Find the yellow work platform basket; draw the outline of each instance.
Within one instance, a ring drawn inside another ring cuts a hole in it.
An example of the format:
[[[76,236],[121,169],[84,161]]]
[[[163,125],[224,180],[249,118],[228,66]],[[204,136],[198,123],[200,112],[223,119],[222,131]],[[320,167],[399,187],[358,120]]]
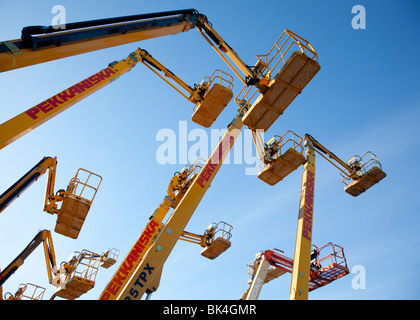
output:
[[[74,176],[70,182],[63,196],[63,200],[60,208],[57,213],[57,220],[55,230],[55,232],[74,239],[78,239],[77,238],[85,220],[103,177],[81,168],[77,171],[75,178]]]
[[[292,172],[296,170],[299,166],[304,164],[306,160],[304,153],[303,140],[291,131],[287,131],[283,136],[279,137],[278,146],[279,146],[275,154],[271,156],[271,162],[262,163],[261,166],[265,164],[265,167],[258,173],[258,178],[270,185],[274,185],[282,180]]]
[[[75,252],[67,264],[65,264],[64,268],[67,272],[62,272],[58,275],[60,284],[54,293],[54,296],[60,297],[66,299],[73,300],[79,297],[94,287],[96,278],[101,261],[102,256],[84,249],[80,252]]]
[[[257,60],[256,68],[261,73],[260,77],[268,81],[268,87],[265,92],[261,92],[254,86],[248,87],[244,87],[238,95],[235,100],[238,105],[244,112],[243,123],[251,130],[260,130],[267,131],[270,127],[317,73],[320,69],[317,54],[309,42],[289,30],[285,30],[274,45],[267,55],[258,55]],[[257,93],[262,93],[260,94],[257,98]]]
[[[194,106],[194,112],[192,117],[192,121],[207,128],[211,126],[230,101],[233,97],[232,88],[233,90],[233,78],[229,75],[220,70],[216,70],[210,77],[205,77],[199,85],[206,88],[210,88],[202,100]]]
[[[212,223],[210,226],[213,241],[202,250],[201,255],[207,258],[212,260],[216,258],[221,254],[227,250],[231,245],[230,239],[232,235],[230,231],[234,228],[232,226],[222,221],[216,224]]]
[[[355,156],[350,159],[347,163],[352,167],[356,167],[358,169],[357,173],[356,178],[351,178],[348,176],[341,173],[343,183],[345,184],[345,191],[349,194],[355,197],[366,191],[368,189],[379,182],[386,177],[386,173],[382,171],[382,167],[376,155],[369,151],[360,157],[361,156]]]

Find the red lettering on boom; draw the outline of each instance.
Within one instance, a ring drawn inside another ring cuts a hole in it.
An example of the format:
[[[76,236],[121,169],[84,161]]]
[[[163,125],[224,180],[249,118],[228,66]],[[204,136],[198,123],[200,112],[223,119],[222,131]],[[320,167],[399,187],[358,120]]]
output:
[[[26,111],[25,113],[34,120],[38,119],[38,114],[40,110],[44,113],[47,113],[62,104],[73,99],[76,95],[80,95],[82,93],[87,89],[89,89],[110,77],[111,75],[117,73],[111,68],[109,67],[105,69],[82,81],[46,100],[42,102],[36,106]]]
[[[126,258],[121,265],[110,282],[105,291],[100,298],[100,300],[108,300],[112,295],[116,295],[121,287],[124,283],[126,279],[129,274],[138,264],[141,260],[140,254],[142,253],[145,247],[149,242],[153,235],[159,225],[159,223],[154,220],[151,220],[129,253]]]
[[[219,144],[217,150],[215,151],[206,165],[200,172],[199,178],[198,176],[197,180],[197,184],[204,189],[204,183],[208,181],[212,177],[213,173],[217,167],[218,164],[221,164],[224,155],[227,149],[231,150],[230,149],[231,144],[235,138],[227,134],[226,135]]]
[[[314,173],[308,170],[307,171],[307,181],[304,205],[303,228],[303,232],[302,236],[309,241],[311,241],[312,226],[313,220],[313,214],[314,192]]]

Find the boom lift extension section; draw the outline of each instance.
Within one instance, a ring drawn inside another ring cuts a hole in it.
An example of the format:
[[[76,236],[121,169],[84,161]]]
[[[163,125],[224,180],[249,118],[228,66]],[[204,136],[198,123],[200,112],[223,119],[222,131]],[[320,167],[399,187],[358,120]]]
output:
[[[0,288],[15,271],[21,266],[22,266],[27,257],[42,243],[43,243],[45,257],[48,277],[50,284],[57,271],[55,253],[52,240],[51,233],[49,230],[41,230],[37,234],[24,249],[6,268],[1,271],[0,276]]]
[[[39,126],[90,95],[99,90],[129,71],[136,65],[139,60],[137,56],[138,51],[132,53],[125,59],[118,62],[116,61],[109,64],[108,67],[57,94],[9,120],[0,125],[0,149],[6,146]]]
[[[48,175],[47,186],[44,205],[44,211],[53,214],[57,214],[57,218],[55,232],[76,239],[82,227],[97,191],[103,177],[81,168],[77,171],[76,176],[72,178],[66,190],[61,189],[54,193],[55,180],[57,167],[57,158],[45,157],[15,183],[0,196],[0,213],[25,191],[31,185],[41,176],[48,171]],[[58,208],[59,202],[63,204]]]
[[[311,253],[309,288],[309,292],[326,285],[348,274],[349,271],[344,253],[343,248],[330,242],[319,248],[313,245],[314,248]],[[248,271],[250,287],[245,292],[242,297],[247,300],[257,300],[262,288],[262,285],[271,281],[286,273],[292,273],[293,265],[293,259],[284,256],[283,252],[275,249],[257,253],[253,262],[248,265]],[[330,251],[324,250],[328,247]]]
[[[343,183],[345,184],[345,191],[349,194],[355,197],[359,195],[386,177],[386,173],[384,172],[378,158],[373,153],[369,151],[362,155],[361,157],[356,155],[351,158],[346,162],[343,161],[308,134],[306,134],[305,138],[308,143],[312,144],[321,156],[340,170]],[[324,154],[325,154],[329,157],[327,158]]]
[[[231,236],[231,231],[233,227],[225,222],[222,221],[216,224],[214,222],[208,226],[203,235],[200,235],[185,231],[181,235],[180,239],[185,241],[197,244],[204,248],[201,253],[201,255],[207,258],[212,260],[216,258],[221,254],[227,250],[231,245],[230,239],[232,235]],[[215,236],[218,234],[218,237]]]
[[[76,55],[125,44],[188,31],[196,26],[196,9],[181,10],[162,12],[126,16],[71,23],[67,23],[64,30],[53,26],[30,26],[22,29],[21,39],[0,42],[0,72],[6,71]]]
[[[110,83],[131,70],[138,62],[142,61],[143,50],[139,48],[126,58],[119,61],[115,61],[109,64],[108,67],[68,88],[7,121],[0,125],[0,150],[16,140],[85,98],[91,94],[101,89]],[[227,98],[226,94],[231,88],[228,84],[220,85],[223,81],[222,76],[214,73],[206,85],[202,84],[204,87],[214,83],[207,94],[202,97],[203,98],[193,117],[197,122],[204,125],[208,125],[207,121],[213,118],[221,112],[220,108],[224,103]],[[215,98],[217,103],[213,104]]]
[[[193,89],[153,57],[145,50],[140,49],[139,55],[142,63],[166,82],[188,100],[195,104],[192,120],[197,123],[207,128],[211,126],[233,97],[233,78],[229,75],[220,70],[216,70],[210,77],[205,77],[199,85],[195,84]],[[167,78],[171,79],[173,82],[166,79]],[[164,76],[160,75],[159,70]],[[188,95],[183,92],[186,91]]]

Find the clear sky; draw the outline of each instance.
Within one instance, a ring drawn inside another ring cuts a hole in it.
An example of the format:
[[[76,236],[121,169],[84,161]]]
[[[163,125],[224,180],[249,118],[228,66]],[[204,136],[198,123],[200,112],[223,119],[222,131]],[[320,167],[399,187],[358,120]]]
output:
[[[378,156],[387,178],[356,199],[345,193],[338,170],[317,156],[313,236],[313,243],[320,246],[330,241],[343,247],[351,274],[309,294],[309,299],[420,299],[418,271],[420,261],[418,252],[420,224],[417,161],[419,157],[420,90],[418,57],[420,24],[420,3],[416,0],[392,1],[388,0],[300,1],[161,1],[10,1],[0,0],[0,40],[19,39],[22,27],[33,25],[51,25],[55,14],[50,11],[55,4],[65,6],[67,23],[94,19],[171,10],[193,8],[206,15],[215,29],[248,65],[254,65],[257,54],[265,54],[286,27],[309,40],[318,53],[321,70],[265,135],[266,140],[290,129],[302,137],[307,132],[344,160],[371,151]],[[85,249],[100,253],[111,247],[120,249],[120,263],[147,223],[149,217],[164,197],[170,178],[186,164],[177,154],[176,164],[161,164],[156,157],[162,142],[157,138],[159,132],[175,132],[178,146],[186,142],[188,151],[195,145],[194,134],[202,134],[210,139],[212,130],[201,127],[191,121],[193,105],[140,64],[135,69],[0,151],[0,192],[4,191],[45,156],[56,156],[58,160],[56,190],[64,188],[80,166],[101,175],[103,182],[78,239],[67,238],[53,232],[53,239],[58,263],[67,259],[73,251]],[[159,289],[152,295],[152,299],[238,299],[247,287],[247,265],[258,251],[279,247],[289,257],[293,257],[302,171],[301,168],[273,187],[246,173],[253,164],[231,158],[230,163],[223,166],[187,226],[188,231],[202,233],[211,222],[225,221],[233,226],[232,247],[213,262],[201,256],[199,246],[179,241],[165,263]],[[134,43],[42,64],[0,74],[1,101],[0,123],[7,120],[106,67],[110,62],[124,58],[139,46],[147,50],[192,86],[219,68],[229,73],[229,69],[196,30],[186,33]],[[42,211],[47,178],[46,174],[0,215],[0,268],[6,267],[41,229],[54,230],[56,218]],[[48,299],[55,289],[48,281],[41,245],[3,286],[3,292],[14,292],[20,283],[34,283],[48,288],[44,298]],[[288,300],[291,275],[287,274],[264,286],[259,299]],[[80,299],[97,299],[115,271],[115,267],[100,269],[93,289]],[[212,129],[223,130],[236,114],[236,104],[232,101],[213,125]],[[352,7],[361,4],[366,10],[366,29],[352,29]],[[355,288],[353,284],[360,268],[365,271],[365,288]],[[233,84],[235,97],[243,86],[236,76]],[[180,126],[191,136],[190,141],[180,140]],[[240,142],[245,150],[244,133]]]

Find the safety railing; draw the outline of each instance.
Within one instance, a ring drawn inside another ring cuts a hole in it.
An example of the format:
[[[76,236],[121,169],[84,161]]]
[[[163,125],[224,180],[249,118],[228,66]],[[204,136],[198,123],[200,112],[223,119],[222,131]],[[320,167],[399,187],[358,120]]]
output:
[[[305,39],[291,31],[286,29],[281,35],[266,55],[257,55],[257,62],[254,67],[254,71],[260,79],[266,79],[268,84],[273,75],[280,71],[290,57],[297,51],[304,54],[314,61],[318,61],[318,56],[312,45]],[[235,101],[241,110],[245,112],[250,108],[254,101],[259,95],[259,90],[254,86],[244,86],[235,99]]]
[[[77,251],[73,253],[73,257],[69,260],[68,265],[72,267],[72,270],[65,275],[65,283],[66,283],[73,278],[76,277],[80,278],[81,280],[85,280],[94,282],[98,271],[101,260],[101,255],[92,252],[84,249],[80,252]]]
[[[21,283],[18,288],[14,296],[9,293],[7,293],[9,296],[5,298],[8,300],[42,300],[44,294],[46,289],[40,286],[30,283],[25,284]]]
[[[75,196],[80,197],[87,200],[91,202],[93,201],[95,197],[102,180],[102,177],[99,175],[82,168],[80,168],[77,172],[75,177],[71,179],[67,188],[66,192]]]
[[[344,254],[343,248],[337,245],[330,242],[316,249],[317,253],[317,263],[322,266],[323,265],[335,265],[340,266],[344,268],[347,268],[347,263]],[[323,255],[321,255],[321,251],[323,251]],[[313,245],[315,248],[317,247]]]
[[[212,223],[211,226],[215,228],[214,237],[214,239],[220,237],[228,241],[230,241],[230,239],[232,236],[231,232],[233,228],[231,225],[223,221],[218,222],[220,223]]]
[[[266,154],[263,148],[260,152],[260,158],[261,162],[259,166],[262,170],[273,161],[277,159],[286,151],[290,149],[294,150],[303,156],[304,156],[304,146],[303,144],[304,140],[300,136],[296,134],[292,131],[288,130],[282,136],[274,135],[273,139],[278,147],[276,149],[275,154],[271,155]],[[261,143],[259,143],[259,148],[257,150],[261,148]],[[278,138],[278,140],[275,139]]]
[[[326,285],[350,273],[347,266],[346,257],[345,259],[343,248],[330,242],[319,248],[314,247],[316,248],[316,254],[317,256],[314,262],[315,269],[311,268],[310,274],[309,291],[311,291]],[[323,249],[325,256],[320,254]],[[325,251],[325,248],[330,248],[329,251]],[[325,252],[329,252],[326,255]]]
[[[201,82],[200,84],[209,88],[212,85],[217,83],[231,90],[233,89],[233,77],[219,69],[216,69],[211,76],[204,77]]]
[[[100,265],[101,267],[108,268],[114,264],[115,264],[118,258],[120,251],[117,249],[114,248],[110,249],[106,249],[108,250],[104,253],[102,255],[100,259]]]
[[[356,174],[358,177],[362,177],[368,173],[371,170],[376,168],[382,171],[382,166],[377,156],[370,151],[368,151],[361,156],[356,155],[347,161],[347,164],[352,168],[356,168]],[[350,176],[342,172],[341,173],[342,181],[346,187],[354,181]]]

